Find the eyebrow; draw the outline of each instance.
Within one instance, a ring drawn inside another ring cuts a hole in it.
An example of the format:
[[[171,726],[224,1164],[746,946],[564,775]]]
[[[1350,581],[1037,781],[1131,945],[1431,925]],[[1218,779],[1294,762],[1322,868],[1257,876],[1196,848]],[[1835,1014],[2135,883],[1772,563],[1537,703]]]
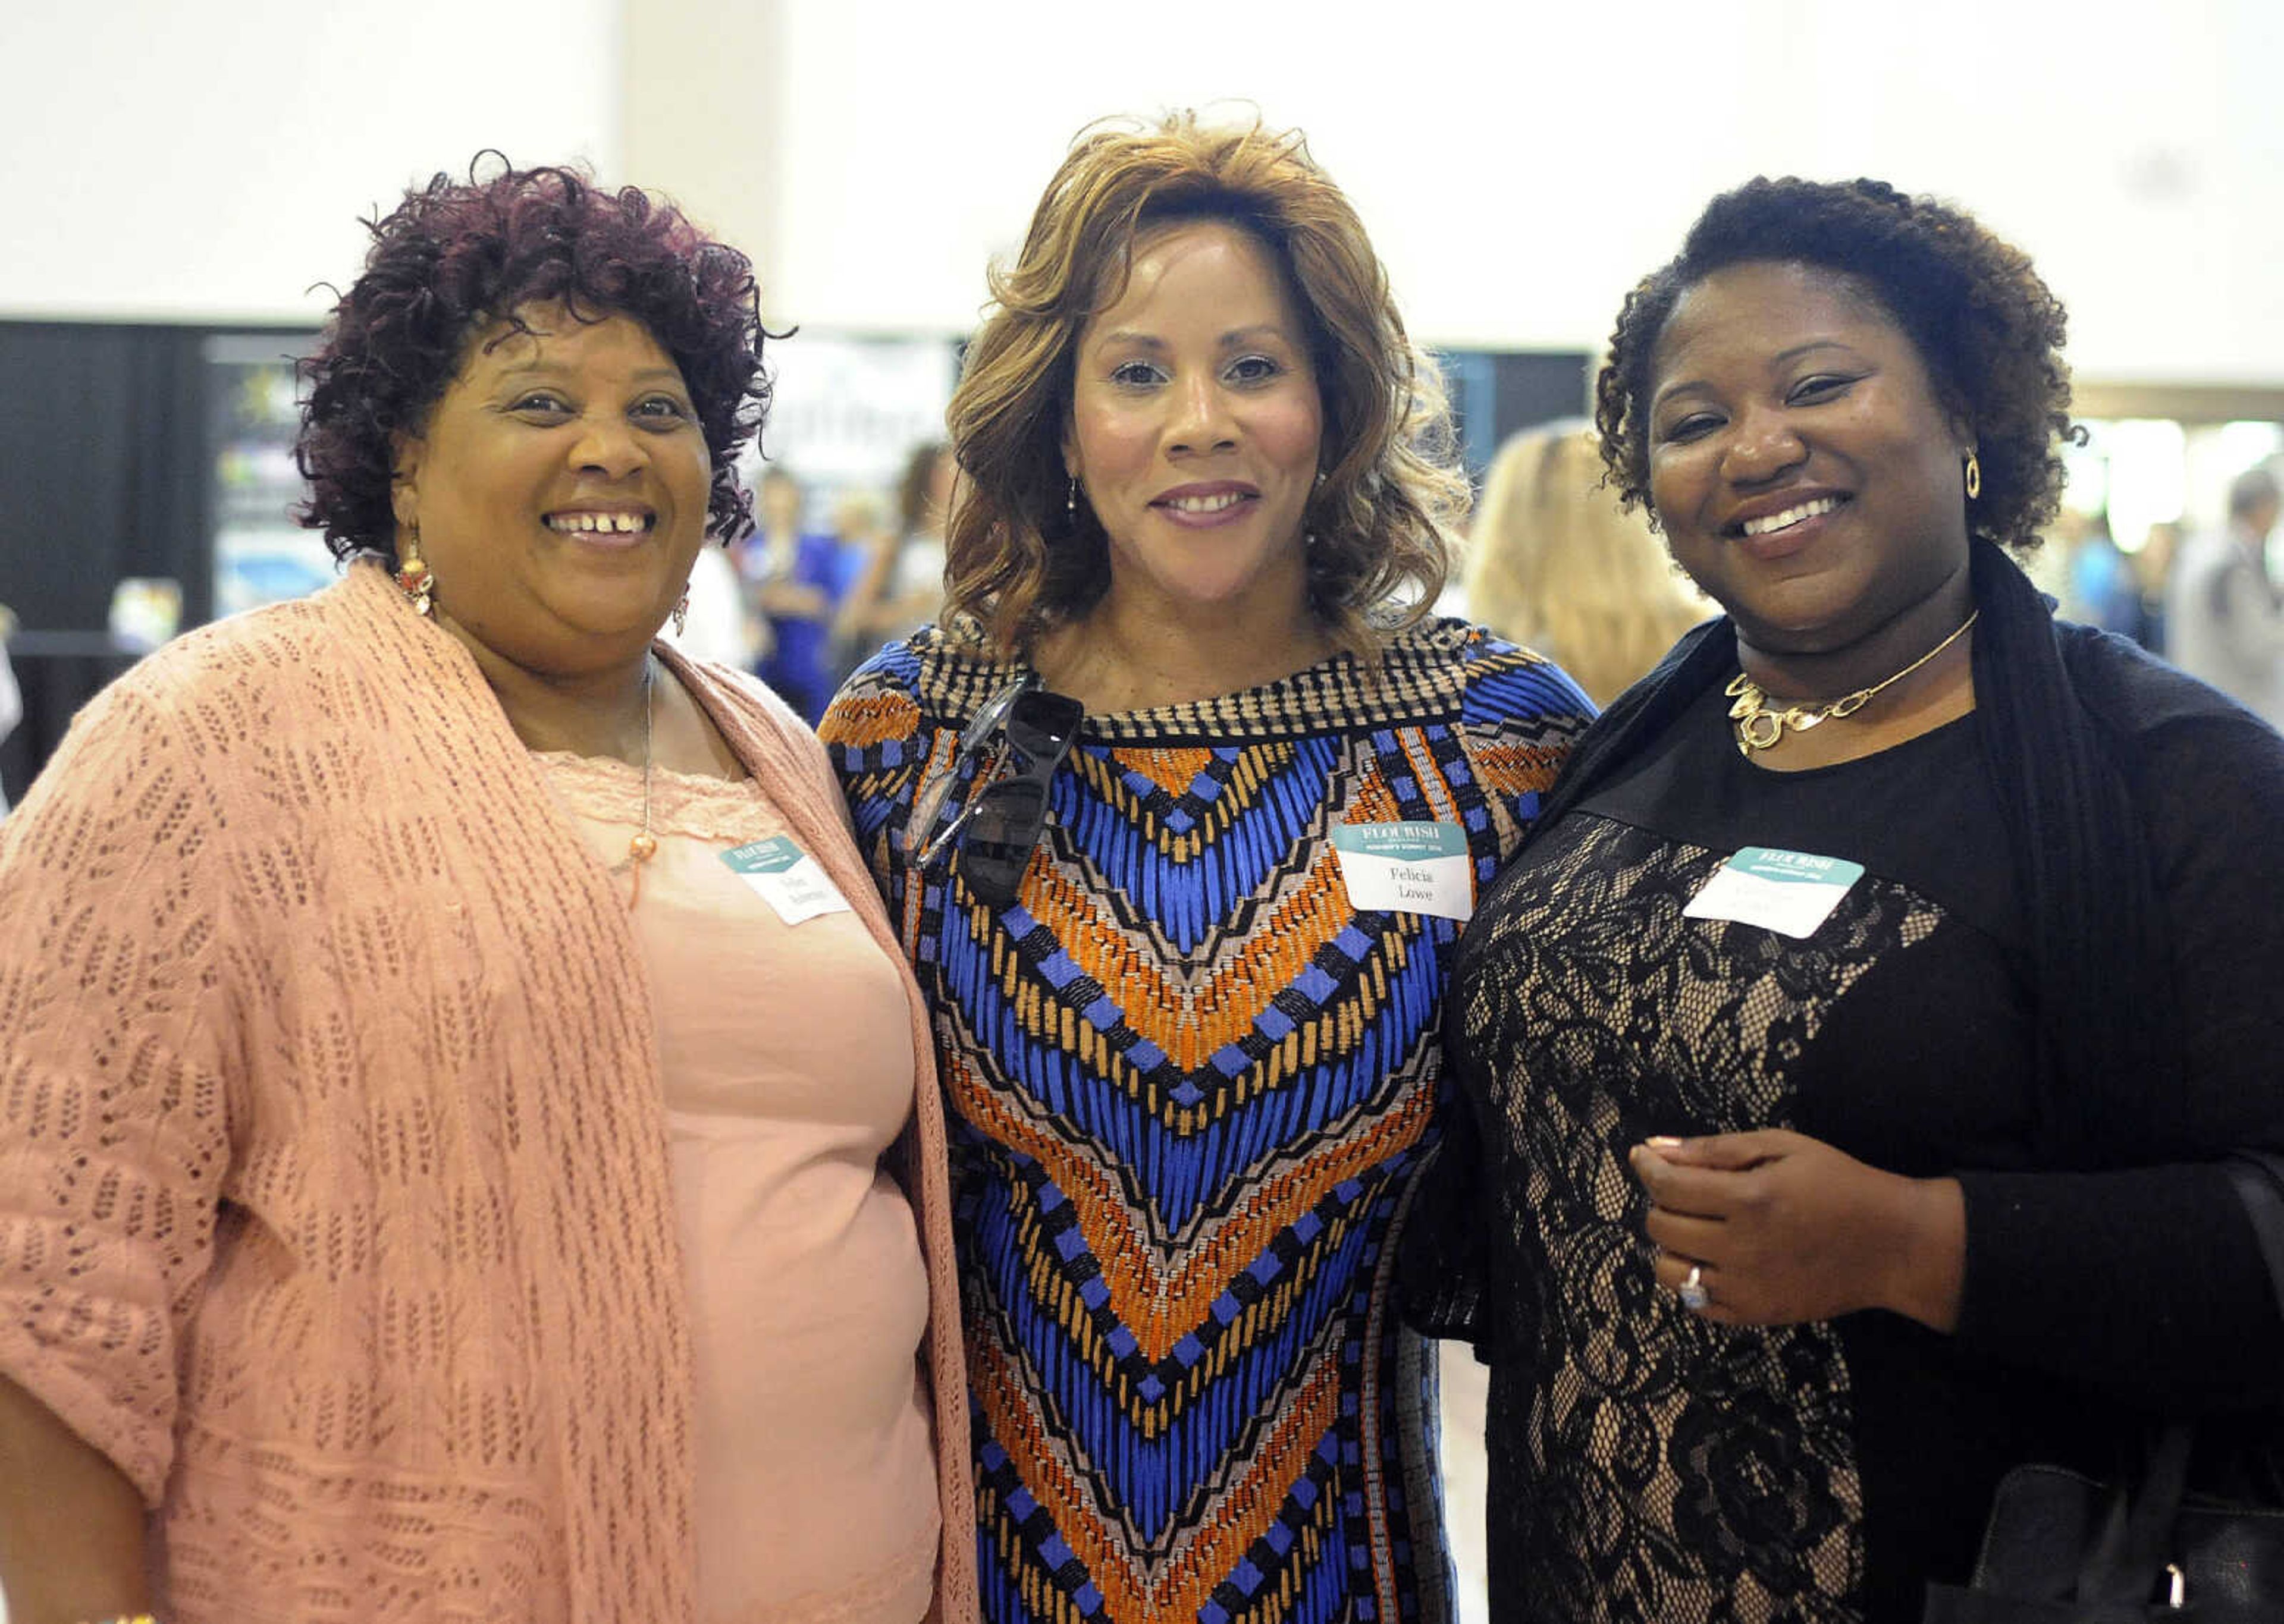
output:
[[[1232,330],[1222,334],[1217,341],[1218,347],[1226,347],[1264,336],[1272,337],[1287,343],[1296,341],[1280,324],[1263,323]],[[1125,345],[1160,350],[1170,347],[1165,340],[1152,334],[1127,329],[1120,329],[1099,335],[1093,341],[1093,346]]]
[[[1769,365],[1773,370],[1815,351],[1826,348],[1840,348],[1853,351],[1853,347],[1836,338],[1820,337],[1791,347],[1772,357]],[[1651,402],[1652,410],[1674,395],[1708,387],[1702,379],[1687,379],[1665,386],[1656,392]]]
[[[499,367],[497,375],[503,378],[529,373],[561,370],[561,363],[551,361],[543,356],[534,355],[529,358],[505,363]],[[632,375],[633,381],[641,382],[654,380],[670,381],[680,386],[687,386],[678,371],[671,366],[658,366],[642,369]]]

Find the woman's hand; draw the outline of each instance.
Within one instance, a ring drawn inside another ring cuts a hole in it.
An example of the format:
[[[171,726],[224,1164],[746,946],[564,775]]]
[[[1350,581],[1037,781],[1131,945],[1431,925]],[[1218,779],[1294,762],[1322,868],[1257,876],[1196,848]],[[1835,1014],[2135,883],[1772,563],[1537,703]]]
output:
[[[1701,1316],[1724,1323],[1776,1324],[1828,1319],[1866,1308],[1888,1308],[1947,1333],[1955,1326],[1964,1269],[1965,1222],[1963,1196],[1955,1179],[1913,1179],[1870,1167],[1822,1142],[1792,1132],[1774,1129],[1683,1140],[1652,1139],[1630,1152],[1632,1169],[1652,1200],[1645,1231],[1659,1250],[1654,1265],[1659,1284],[1678,1292],[1693,1267],[1708,1300]]]

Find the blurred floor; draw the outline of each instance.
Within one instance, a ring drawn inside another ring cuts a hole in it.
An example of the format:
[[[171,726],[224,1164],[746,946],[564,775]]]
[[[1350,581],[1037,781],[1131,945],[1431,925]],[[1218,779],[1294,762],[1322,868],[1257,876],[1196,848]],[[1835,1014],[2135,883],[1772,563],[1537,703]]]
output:
[[[1442,1458],[1445,1483],[1447,1530],[1457,1575],[1457,1614],[1459,1624],[1489,1624],[1486,1594],[1486,1464],[1483,1445],[1489,1373],[1464,1343],[1446,1342],[1440,1346]]]

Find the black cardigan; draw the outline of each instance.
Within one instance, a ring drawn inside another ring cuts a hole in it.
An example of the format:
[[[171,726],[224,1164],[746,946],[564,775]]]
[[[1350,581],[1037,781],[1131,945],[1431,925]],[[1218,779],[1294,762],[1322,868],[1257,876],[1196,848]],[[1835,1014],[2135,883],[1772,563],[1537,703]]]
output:
[[[1975,734],[1997,789],[2027,912],[2040,1031],[2037,1173],[1959,1173],[1968,1207],[1967,1277],[1957,1339],[1962,1348],[2033,1368],[2054,1368],[2057,1347],[2069,1376],[2121,1394],[2151,1400],[2150,1376],[2177,1333],[2234,1349],[2190,1389],[2169,1384],[2163,1402],[2210,1409],[2275,1403],[2284,1390],[2275,1362],[2284,1332],[2248,1222],[2215,1158],[2235,1144],[2284,1151],[2284,1089],[2199,1089],[2184,1087],[2190,1046],[2228,1048],[2234,1075],[2264,1072],[2284,988],[2284,738],[2240,707],[2113,635],[2052,620],[2049,605],[2006,553],[1983,541],[1974,544]],[[1482,1230],[1471,1193],[1480,1154],[1467,1105],[1447,1088],[1443,1144],[1404,1242],[1407,1315],[1423,1331],[1476,1339],[1491,1330],[1478,1313]],[[1619,698],[1576,746],[1533,828],[1546,832],[1737,665],[1734,628],[1721,619],[1693,629],[1652,674]],[[2183,888],[2241,920],[2242,956],[2181,987],[2160,894]],[[2092,1270],[2130,1248],[2150,1273],[2157,1251],[2173,1258],[2179,1288],[2139,1323],[2121,1323],[2103,1295],[2049,1260],[2069,1255]],[[2167,813],[2195,807],[2194,840]]]
[[[2144,821],[2150,753],[2158,734],[2194,729],[2222,755],[2275,749],[2275,734],[2247,711],[2115,635],[2052,619],[2049,605],[2011,558],[1991,543],[1975,543],[1972,582],[1980,617],[1973,658],[1977,736],[1998,792],[2030,919],[2043,1027],[2042,1128],[2057,1165],[2093,1167],[2144,1165],[2186,1147],[2171,1109],[2178,1094],[2181,1019]],[[1677,717],[1705,688],[1737,669],[1735,629],[1725,618],[1693,629],[1649,676],[1621,696],[1576,746],[1535,826],[1548,828]]]

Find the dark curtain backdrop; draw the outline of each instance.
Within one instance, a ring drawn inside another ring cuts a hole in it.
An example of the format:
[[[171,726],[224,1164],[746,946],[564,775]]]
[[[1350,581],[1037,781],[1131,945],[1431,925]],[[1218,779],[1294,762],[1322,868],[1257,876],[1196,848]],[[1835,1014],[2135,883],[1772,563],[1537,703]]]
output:
[[[1594,358],[1583,353],[1567,352],[1497,353],[1493,357],[1496,420],[1495,434],[1482,452],[1486,460],[1496,454],[1499,442],[1515,433],[1551,422],[1585,417],[1591,408]]]
[[[1592,357],[1583,352],[1511,352],[1457,350],[1439,352],[1463,459],[1471,476],[1480,484],[1504,440],[1517,433],[1558,421],[1583,419],[1590,407]]]
[[[105,628],[113,583],[125,576],[169,576],[183,584],[184,625],[198,624],[210,616],[213,568],[208,496],[211,444],[202,355],[206,330],[177,327],[0,322],[0,596],[28,630],[91,631]]]
[[[24,632],[9,649],[26,706],[22,722],[0,746],[0,779],[12,802],[20,797],[81,704],[132,660],[111,651],[105,632],[113,584],[125,576],[168,576],[182,583],[185,626],[209,619],[212,601],[211,435],[202,351],[207,330],[148,325],[0,322],[0,602],[15,611]]]

